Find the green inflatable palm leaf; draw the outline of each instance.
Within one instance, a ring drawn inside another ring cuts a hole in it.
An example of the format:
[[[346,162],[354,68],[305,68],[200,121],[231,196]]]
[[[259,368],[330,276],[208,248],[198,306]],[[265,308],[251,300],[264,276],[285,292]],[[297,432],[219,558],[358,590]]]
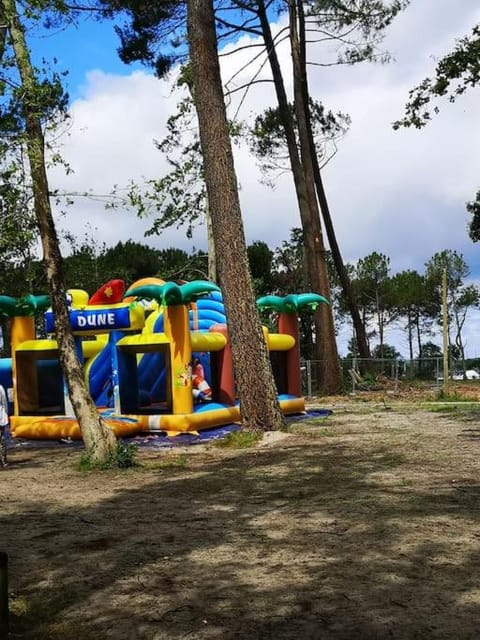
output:
[[[220,288],[215,284],[208,281],[196,280],[180,286],[182,293],[183,303],[186,304],[194,302],[199,298],[207,295],[212,292],[220,292]]]
[[[42,311],[46,309],[50,306],[50,297],[47,295],[41,295],[37,296],[30,294],[19,298],[15,298],[10,296],[0,296],[0,314],[9,317],[18,317],[33,316],[38,311]]]
[[[284,297],[272,295],[262,297],[257,300],[257,305],[261,310],[272,309],[280,313],[297,313],[304,308],[308,308],[315,310],[320,303],[329,304],[328,300],[323,296],[313,293],[303,293],[301,294],[290,294]]]
[[[12,297],[8,296],[0,295],[0,314],[4,316],[11,317],[15,316],[16,303],[16,299]]]
[[[172,282],[168,282],[162,285],[146,285],[132,288],[127,291],[124,297],[128,297],[133,296],[139,298],[150,299],[154,299],[160,304],[167,306],[173,306],[189,304],[202,296],[207,295],[211,292],[220,290],[216,284],[206,281],[197,280],[181,285]]]

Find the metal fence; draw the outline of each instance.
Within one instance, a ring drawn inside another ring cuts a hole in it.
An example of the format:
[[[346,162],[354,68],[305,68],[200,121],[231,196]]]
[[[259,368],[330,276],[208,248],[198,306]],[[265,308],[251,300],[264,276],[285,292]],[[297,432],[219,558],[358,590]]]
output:
[[[397,390],[400,384],[411,381],[421,381],[440,387],[443,382],[443,361],[442,357],[409,360],[397,359],[373,359],[345,358],[340,360],[343,375],[344,391],[350,393],[354,393],[358,391],[375,391],[383,389]],[[303,393],[307,396],[319,395],[321,388],[320,382],[328,372],[324,361],[314,360],[305,360],[301,362]],[[480,370],[464,367],[462,362],[452,362],[449,368],[450,378],[454,380],[475,379],[480,379]]]

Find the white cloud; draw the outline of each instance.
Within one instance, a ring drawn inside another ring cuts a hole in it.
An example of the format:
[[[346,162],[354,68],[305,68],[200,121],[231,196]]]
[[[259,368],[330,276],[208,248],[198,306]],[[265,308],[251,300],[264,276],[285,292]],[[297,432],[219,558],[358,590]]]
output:
[[[473,197],[480,184],[480,106],[477,87],[454,103],[442,102],[440,114],[423,130],[392,130],[391,123],[402,116],[409,90],[434,71],[435,61],[451,49],[455,40],[467,34],[480,16],[477,0],[457,0],[416,0],[393,23],[384,44],[397,60],[389,65],[358,65],[354,67],[310,68],[310,92],[332,109],[349,113],[352,119],[351,129],[340,145],[339,152],[323,174],[342,251],[346,260],[355,260],[375,250],[389,254],[393,270],[422,267],[434,252],[450,247],[465,254],[474,275],[480,272],[478,260],[471,260],[477,252],[467,237],[465,201]],[[53,186],[71,191],[109,192],[114,184],[123,185],[129,180],[162,175],[167,168],[161,154],[154,149],[153,139],[163,138],[166,121],[179,97],[170,93],[170,81],[160,81],[143,71],[119,77],[94,68],[86,73],[81,95],[72,105],[72,124],[69,137],[65,139],[63,153],[76,172],[65,178],[58,169],[52,174]],[[290,175],[283,175],[274,191],[259,184],[259,170],[245,148],[234,148],[247,241],[266,240],[273,248],[288,238],[290,228],[300,224]],[[144,242],[143,233],[149,222],[138,221],[133,214],[105,212],[101,203],[83,200],[68,213],[65,224],[81,235],[87,221],[98,230],[99,241],[111,244],[130,238]],[[259,84],[250,91],[239,115],[246,117],[275,102],[271,85]],[[171,230],[148,242],[162,248],[174,245],[186,248],[205,246],[203,229],[190,242],[182,231]],[[251,54],[246,52],[221,58],[224,81],[245,64]],[[290,57],[286,43],[281,52],[287,87],[291,91]],[[240,86],[251,76],[243,70],[230,86]],[[235,93],[229,111],[233,114],[241,94]],[[259,77],[269,77],[266,66]],[[242,45],[252,40],[244,37]]]

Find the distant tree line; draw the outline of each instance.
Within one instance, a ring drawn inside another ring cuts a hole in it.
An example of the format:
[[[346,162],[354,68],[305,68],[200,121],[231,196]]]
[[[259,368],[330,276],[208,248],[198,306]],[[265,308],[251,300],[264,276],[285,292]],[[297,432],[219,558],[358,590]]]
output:
[[[443,270],[447,271],[449,341],[451,358],[465,361],[464,327],[469,312],[480,305],[480,292],[478,286],[468,283],[469,269],[462,255],[452,250],[444,250],[427,259],[423,272],[408,270],[392,273],[389,256],[375,251],[347,266],[372,356],[378,358],[391,358],[400,355],[388,342],[389,329],[402,329],[407,336],[408,353],[403,355],[409,359],[439,356],[442,350],[431,342],[433,334],[441,325],[441,281]],[[128,285],[143,277],[156,276],[166,280],[186,281],[208,278],[208,254],[201,250],[186,251],[178,248],[157,249],[131,240],[109,247],[96,241],[91,232],[82,239],[68,236],[70,250],[63,263],[66,288],[80,288],[92,293],[109,279],[122,277]],[[302,229],[291,229],[290,237],[274,249],[262,241],[253,242],[247,248],[250,269],[256,297],[309,291]],[[42,263],[33,257],[30,251],[12,254],[0,264],[0,294],[17,296],[28,293],[42,293],[48,290]],[[337,330],[351,324],[351,318],[331,257],[327,254],[331,284],[331,298]],[[302,356],[307,359],[314,359],[315,327],[310,313],[301,314]],[[358,356],[355,339],[351,339],[347,356]],[[274,325],[273,320],[264,314],[263,323]]]

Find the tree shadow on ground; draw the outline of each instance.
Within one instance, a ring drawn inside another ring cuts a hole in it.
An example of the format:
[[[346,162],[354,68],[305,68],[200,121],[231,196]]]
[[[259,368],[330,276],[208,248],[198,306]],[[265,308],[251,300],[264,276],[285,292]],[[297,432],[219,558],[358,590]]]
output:
[[[409,481],[409,463],[401,455],[374,448],[369,456],[336,443],[311,439],[296,445],[214,457],[191,456],[185,469],[139,471],[121,477],[112,473],[83,477],[72,472],[64,491],[73,493],[70,503],[63,506],[48,497],[48,482],[44,498],[26,502],[13,514],[0,514],[2,545],[10,555],[12,589],[25,608],[12,622],[13,637],[40,640],[111,638],[117,639],[238,638],[281,640],[299,638],[349,640],[450,638],[460,640],[479,637],[473,621],[480,615],[479,602],[470,596],[478,586],[480,550],[457,535],[465,522],[472,532],[479,524],[478,494],[435,483],[437,468],[432,464],[432,486],[426,489]]]

